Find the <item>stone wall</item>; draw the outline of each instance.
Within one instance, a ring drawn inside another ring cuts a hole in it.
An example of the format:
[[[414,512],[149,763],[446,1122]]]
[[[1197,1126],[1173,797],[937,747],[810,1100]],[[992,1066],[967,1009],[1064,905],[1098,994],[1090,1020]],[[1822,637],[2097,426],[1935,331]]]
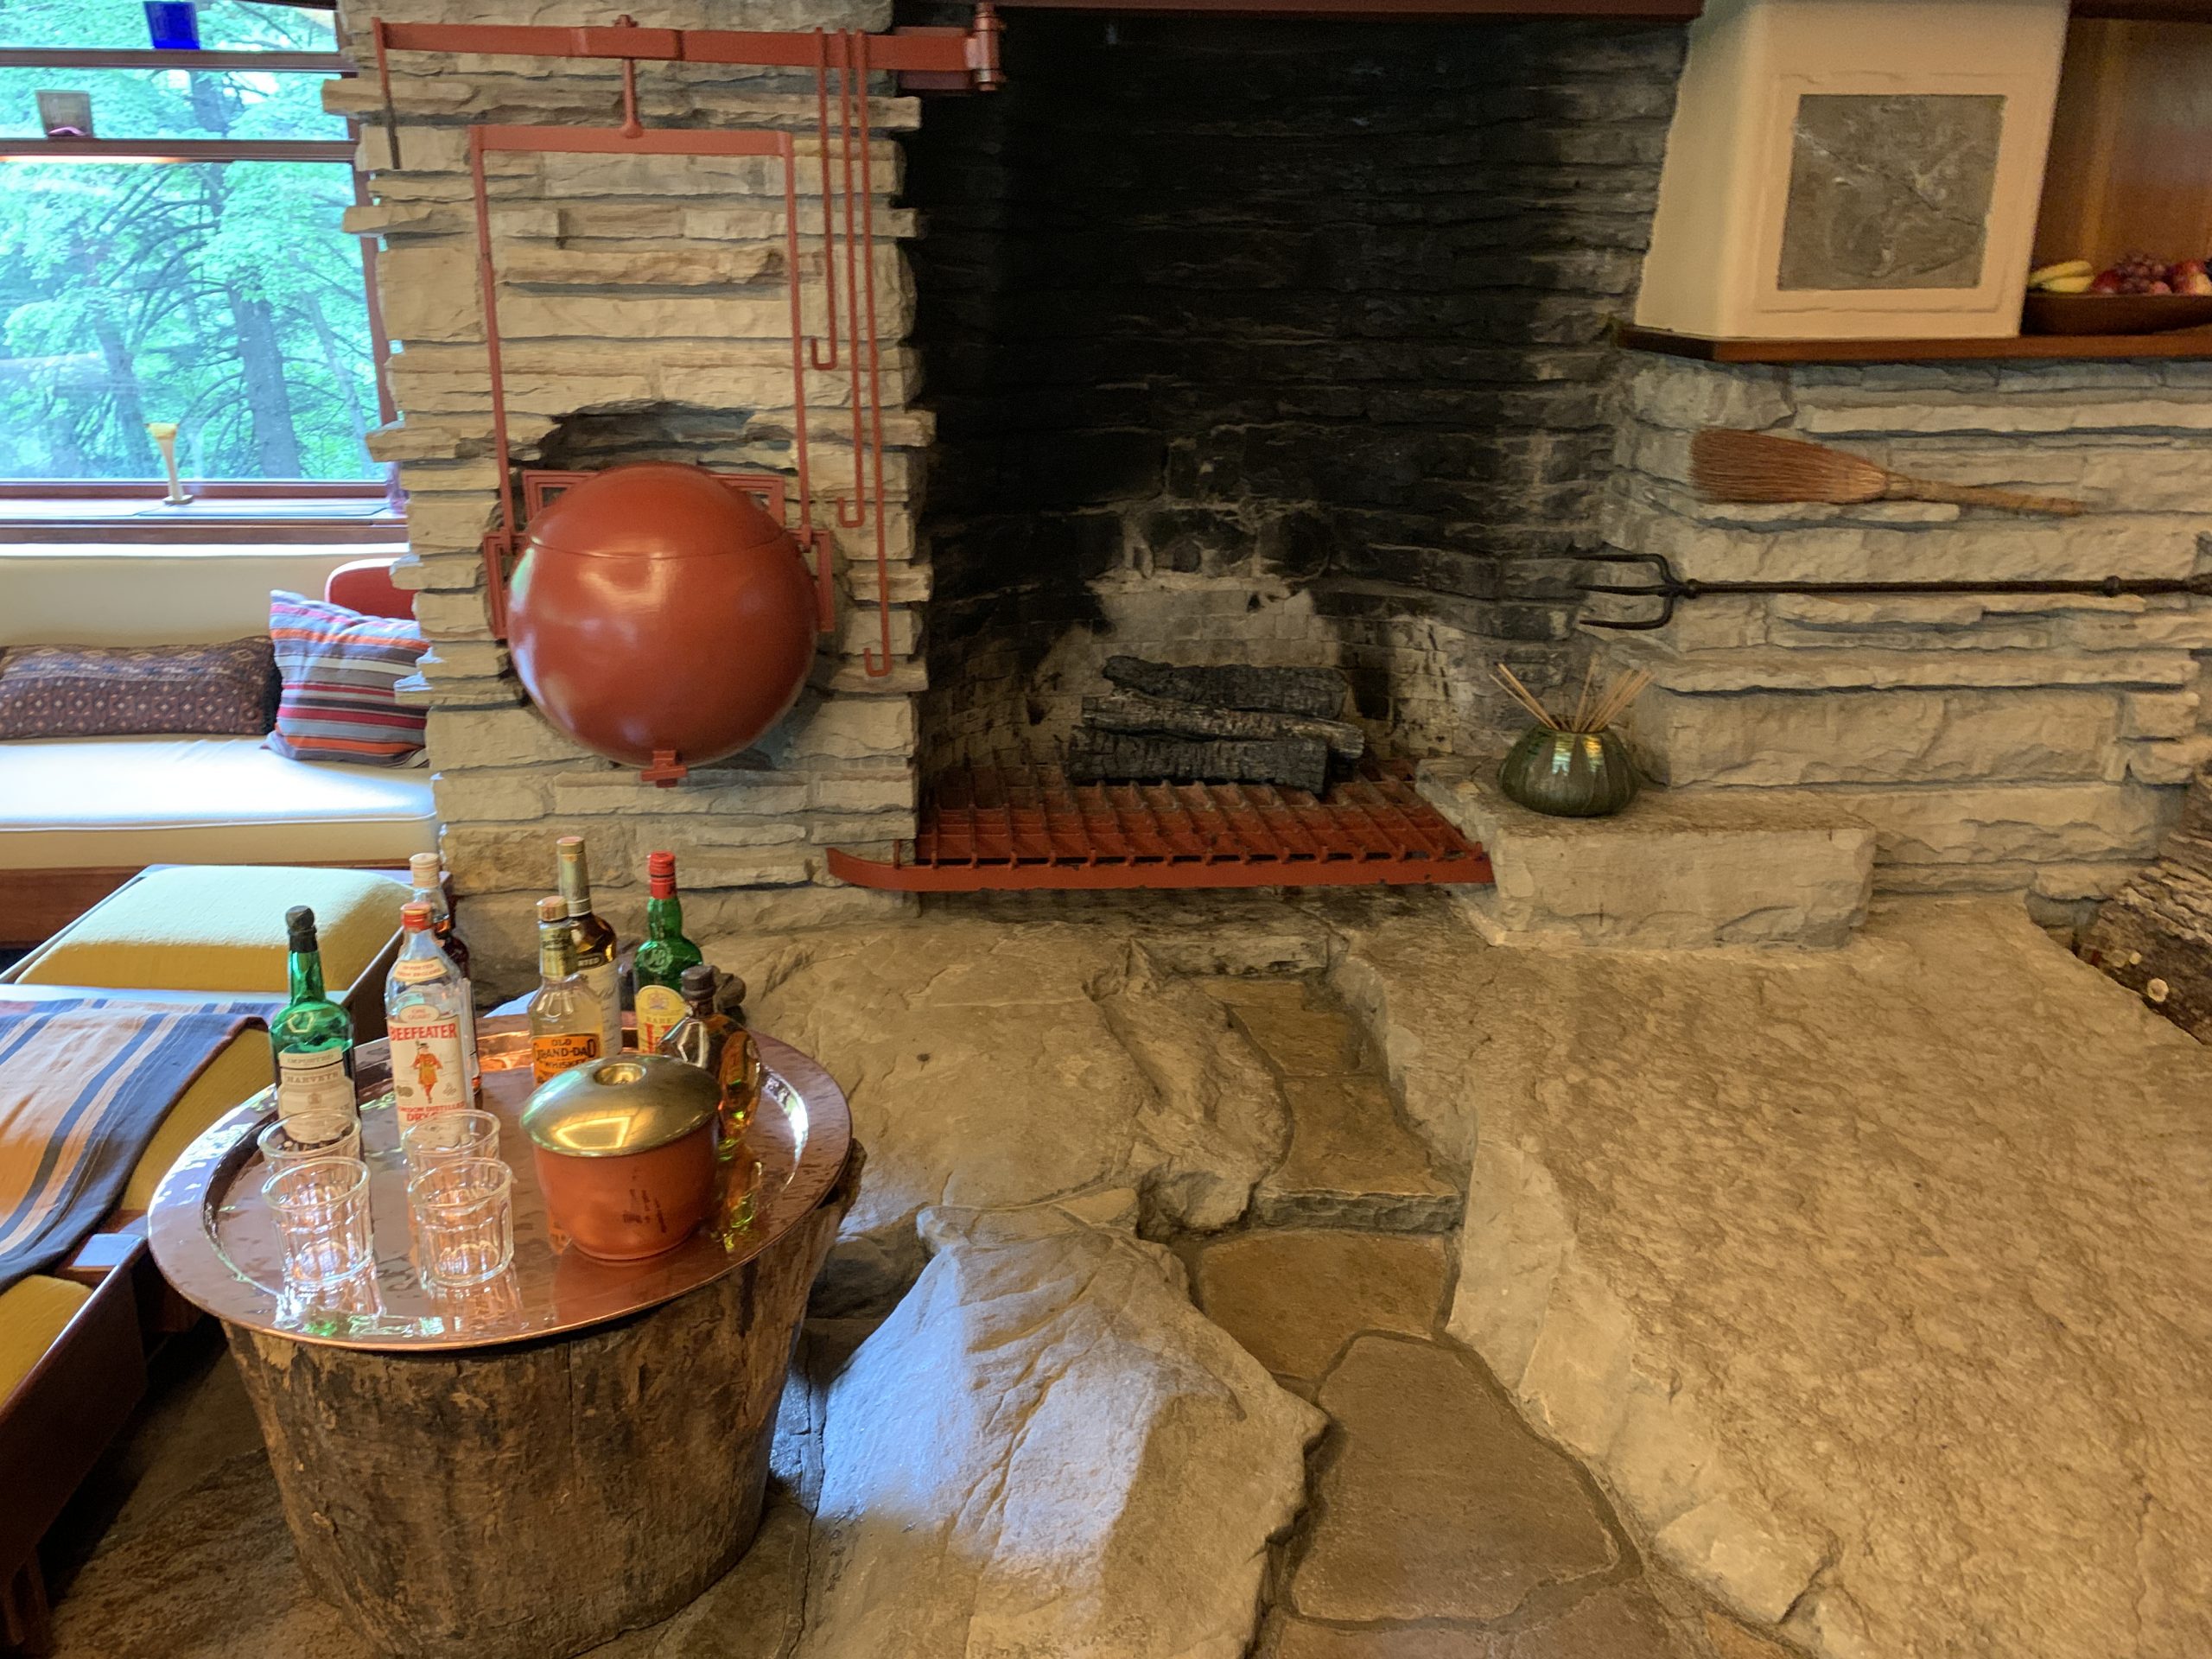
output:
[[[2212,757],[2203,698],[2212,610],[2185,596],[1712,596],[1685,603],[1664,632],[1609,636],[1606,654],[1658,677],[1633,718],[1636,745],[1654,780],[1695,791],[1757,790],[1848,811],[1877,829],[1878,889],[2020,891],[2059,908],[2106,894],[2153,854],[2190,772]],[[2187,576],[2212,563],[2200,539],[2212,501],[2212,367],[2189,364],[1918,365],[1859,368],[1724,366],[1646,356],[1631,372],[1604,520],[1611,547],[1666,556],[1684,576],[1712,581],[1923,581]],[[2070,519],[1910,502],[1741,506],[1701,503],[1688,485],[1690,434],[1705,424],[1774,430],[1827,442],[1919,476],[2081,497],[2091,510]]]
[[[477,543],[496,517],[496,481],[464,136],[467,122],[613,124],[620,119],[619,70],[608,63],[404,53],[391,55],[404,167],[392,167],[379,120],[366,126],[362,160],[374,201],[349,213],[349,229],[383,238],[379,294],[398,351],[391,379],[404,418],[371,440],[377,458],[397,462],[408,495],[411,553],[397,569],[431,644],[414,697],[429,709],[429,760],[463,923],[492,989],[512,989],[531,958],[530,906],[553,881],[553,836],[586,835],[603,912],[628,937],[640,931],[646,851],[676,851],[695,935],[878,912],[895,899],[827,884],[823,852],[830,844],[877,850],[913,830],[915,701],[922,679],[912,606],[928,589],[907,505],[929,419],[910,410],[912,292],[896,238],[913,232],[912,214],[891,212],[901,159],[894,137],[879,137],[873,152],[878,207],[895,665],[888,678],[867,677],[860,653],[877,639],[872,532],[842,532],[839,619],[798,709],[755,749],[663,790],[577,748],[528,707],[487,625]],[[791,382],[780,168],[747,159],[494,156],[488,163],[513,454],[521,465],[645,456],[790,472]],[[642,66],[639,76],[647,123],[702,128],[786,127],[798,133],[810,327],[819,327],[820,218],[812,79],[726,66]],[[644,26],[721,28],[885,27],[889,8],[873,0],[664,0],[636,12]],[[392,22],[605,23],[612,14],[583,0],[380,0],[373,13]],[[810,376],[817,523],[835,522],[830,499],[851,475],[853,448],[834,417],[848,391],[842,372]],[[360,117],[380,106],[374,77],[328,83],[330,107]],[[886,133],[915,124],[915,102],[881,96],[873,118]],[[340,21],[356,59],[369,63],[366,5],[350,5]]]
[[[1609,321],[1626,308],[1647,236],[1682,46],[1679,31],[1585,22],[1307,22],[1076,18],[1021,10],[1009,16],[1003,92],[935,104],[909,144],[909,197],[927,223],[915,255],[925,401],[939,420],[922,527],[936,572],[923,725],[925,761],[1050,750],[1108,653],[1344,667],[1363,718],[1401,751],[1454,753],[1494,742],[1503,727],[1488,664],[1503,658],[1540,685],[1558,679],[1574,650],[1561,563],[1596,545],[1596,503],[1611,452]]]

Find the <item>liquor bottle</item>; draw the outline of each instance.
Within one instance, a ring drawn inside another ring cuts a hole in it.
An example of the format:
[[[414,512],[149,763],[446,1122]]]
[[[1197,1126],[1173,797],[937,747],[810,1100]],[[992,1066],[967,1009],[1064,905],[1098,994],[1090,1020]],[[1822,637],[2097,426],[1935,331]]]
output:
[[[280,1117],[310,1109],[355,1110],[353,1029],[351,1014],[325,994],[314,913],[306,906],[288,910],[288,1001],[269,1027],[275,1063],[277,1107]]]
[[[548,895],[538,905],[541,984],[527,1005],[534,1084],[540,1084],[569,1068],[596,1059],[603,1053],[603,1011],[576,965],[572,911],[567,899]]]
[[[438,944],[465,977],[471,972],[469,950],[458,931],[446,892],[440,855],[435,852],[412,855],[410,863],[413,901],[429,904],[431,911],[431,931]]]
[[[401,1130],[429,1117],[471,1105],[474,1096],[467,1037],[468,982],[435,942],[429,906],[411,901],[402,909],[403,945],[388,977],[385,993],[386,1022],[397,1118]]]
[[[566,915],[575,947],[575,968],[601,1010],[601,1052],[613,1056],[622,1049],[620,986],[616,963],[617,939],[613,929],[593,912],[584,842],[581,836],[569,836],[557,840],[559,891],[566,904]]]
[[[410,856],[411,901],[429,906],[431,936],[463,979],[461,1001],[465,1054],[472,1095],[481,1090],[481,1075],[474,1024],[474,1013],[473,984],[469,977],[469,952],[455,927],[445,890],[440,858],[436,853],[423,853]]]
[[[673,853],[658,850],[648,855],[650,895],[646,908],[646,937],[635,951],[633,964],[638,1049],[643,1052],[658,1052],[662,1039],[683,1018],[685,1005],[682,987],[688,970],[703,963],[699,948],[683,934],[681,904],[677,890]]]
[[[721,1091],[721,1124],[722,1142],[731,1145],[747,1125],[758,1102],[762,1079],[762,1066],[756,1044],[741,1020],[715,1008],[716,969],[703,963],[687,969],[682,977],[682,993],[688,1013],[659,1043],[657,1052],[684,1060],[713,1076]],[[742,981],[735,982],[736,998],[742,999]]]

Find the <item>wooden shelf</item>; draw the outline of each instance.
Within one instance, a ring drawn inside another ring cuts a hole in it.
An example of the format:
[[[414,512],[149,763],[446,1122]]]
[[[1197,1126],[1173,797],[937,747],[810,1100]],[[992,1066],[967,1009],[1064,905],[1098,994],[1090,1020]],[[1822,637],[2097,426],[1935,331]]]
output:
[[[1758,364],[1857,364],[1990,360],[2212,359],[2212,327],[2144,335],[2031,335],[1979,339],[1861,340],[1718,340],[1623,324],[1616,329],[1617,342],[1623,346],[1711,362]]]

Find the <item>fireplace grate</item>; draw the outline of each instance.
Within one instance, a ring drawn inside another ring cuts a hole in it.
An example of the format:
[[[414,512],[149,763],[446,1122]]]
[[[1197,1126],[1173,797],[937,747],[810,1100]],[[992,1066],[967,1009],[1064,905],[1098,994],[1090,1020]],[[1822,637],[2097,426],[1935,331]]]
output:
[[[893,860],[869,860],[833,849],[827,857],[830,873],[856,886],[909,892],[1286,887],[1351,885],[1488,884],[1493,878],[1487,855],[1417,794],[1404,771],[1371,764],[1321,796],[1255,785],[1138,783],[1071,785],[1058,766],[957,767],[931,780],[912,841],[897,842]]]

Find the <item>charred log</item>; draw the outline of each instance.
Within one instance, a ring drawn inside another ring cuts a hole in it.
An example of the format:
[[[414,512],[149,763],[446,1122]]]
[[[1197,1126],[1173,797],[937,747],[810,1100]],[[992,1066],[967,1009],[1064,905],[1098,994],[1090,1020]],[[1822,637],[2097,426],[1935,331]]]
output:
[[[1332,719],[1341,713],[1346,688],[1344,677],[1335,670],[1257,667],[1236,664],[1179,667],[1127,656],[1110,657],[1103,666],[1105,677],[1114,684],[1151,697],[1239,710]]]
[[[1067,756],[1067,776],[1075,783],[1159,780],[1260,783],[1320,793],[1325,788],[1329,756],[1328,744],[1317,738],[1299,736],[1265,740],[1203,740],[1085,728],[1071,734]]]
[[[1357,726],[1345,721],[1180,702],[1127,691],[1085,698],[1081,708],[1084,724],[1099,730],[1195,738],[1265,741],[1304,738],[1319,740],[1339,760],[1356,762],[1364,752],[1365,735]]]

